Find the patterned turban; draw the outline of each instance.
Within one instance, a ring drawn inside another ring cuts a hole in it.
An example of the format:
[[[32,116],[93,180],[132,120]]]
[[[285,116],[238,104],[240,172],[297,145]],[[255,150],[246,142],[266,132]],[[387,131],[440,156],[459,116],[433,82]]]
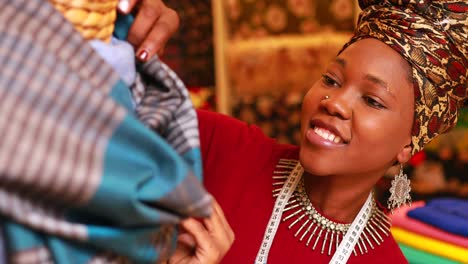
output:
[[[368,38],[375,38],[388,45],[402,55],[412,67],[412,71],[415,100],[415,109],[412,133],[412,140],[413,154],[420,150],[435,137],[440,134],[446,132],[456,124],[460,109],[467,97],[468,41],[468,5],[467,1],[447,0],[443,1],[439,0],[358,0],[362,11],[354,35],[344,48],[361,39]]]

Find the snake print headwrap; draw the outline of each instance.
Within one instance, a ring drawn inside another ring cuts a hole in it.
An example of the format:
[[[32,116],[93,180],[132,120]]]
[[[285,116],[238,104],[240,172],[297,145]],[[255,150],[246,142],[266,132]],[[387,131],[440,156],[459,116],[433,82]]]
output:
[[[468,5],[467,1],[447,0],[359,0],[359,4],[362,9],[354,35],[344,48],[361,39],[368,38],[378,39],[400,53],[411,65],[414,86],[415,104],[414,122],[412,132],[412,140],[413,154],[419,151],[436,136],[447,131],[456,124],[460,109],[467,97],[468,41]]]

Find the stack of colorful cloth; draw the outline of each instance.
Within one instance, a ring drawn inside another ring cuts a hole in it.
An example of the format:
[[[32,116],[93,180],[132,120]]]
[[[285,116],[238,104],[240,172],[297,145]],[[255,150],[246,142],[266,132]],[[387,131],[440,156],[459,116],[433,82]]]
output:
[[[464,263],[468,263],[468,199],[442,198],[438,198],[426,202],[422,202],[413,203],[412,207],[407,206],[397,209],[389,216],[392,220],[392,233],[410,264],[424,264],[428,263],[435,264]]]

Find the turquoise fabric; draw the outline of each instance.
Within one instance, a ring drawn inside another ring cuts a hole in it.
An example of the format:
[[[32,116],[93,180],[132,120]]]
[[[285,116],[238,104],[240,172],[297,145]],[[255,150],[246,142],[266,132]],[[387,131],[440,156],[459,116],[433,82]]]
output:
[[[132,100],[130,91],[128,87],[123,81],[119,80],[112,90],[111,91],[109,95],[114,99],[116,103],[118,103],[127,110],[129,114],[133,115],[134,111],[134,104]]]
[[[132,24],[134,20],[134,18],[131,14],[129,15],[123,15],[119,13],[117,17],[113,35],[119,39],[124,40],[127,38],[129,29]]]

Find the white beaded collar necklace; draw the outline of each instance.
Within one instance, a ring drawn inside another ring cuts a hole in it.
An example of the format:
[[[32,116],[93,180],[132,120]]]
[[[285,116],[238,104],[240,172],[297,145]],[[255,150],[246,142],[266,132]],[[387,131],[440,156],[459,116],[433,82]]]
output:
[[[294,191],[294,193],[289,200],[283,210],[283,214],[282,223],[287,223],[290,230],[294,230],[294,237],[298,237],[299,241],[304,242],[306,247],[311,247],[312,250],[318,250],[317,245],[321,244],[320,252],[323,254],[332,255],[338,247],[339,243],[348,231],[350,224],[344,224],[333,221],[327,218],[315,209],[304,189],[303,177]],[[379,210],[374,200],[372,200],[372,210],[370,218],[356,244],[357,245],[353,250],[354,255],[365,254],[381,244],[384,240],[382,236],[388,236],[391,224],[389,219],[383,212]],[[273,197],[276,198],[289,175],[292,171],[298,162],[297,160],[289,160],[281,159],[277,165],[273,175]]]

